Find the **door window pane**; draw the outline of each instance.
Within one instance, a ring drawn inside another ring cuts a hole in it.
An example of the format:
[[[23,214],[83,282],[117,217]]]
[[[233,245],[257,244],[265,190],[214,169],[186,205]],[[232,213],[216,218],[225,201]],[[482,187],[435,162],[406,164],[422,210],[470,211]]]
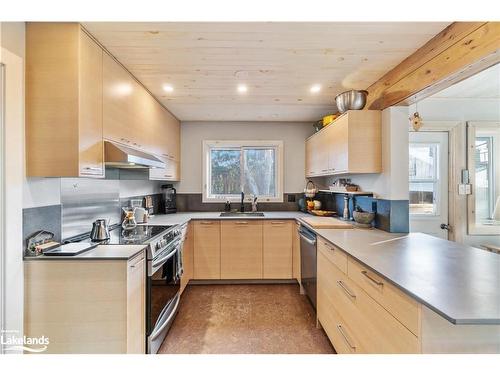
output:
[[[409,162],[409,173],[410,180],[432,180],[436,178],[437,144],[414,144],[416,143],[410,145]]]
[[[226,195],[237,194],[241,192],[240,161],[241,150],[232,150],[212,149],[210,152],[211,174],[211,193],[214,195]]]
[[[435,214],[435,183],[431,182],[410,182],[410,187],[409,192],[410,200],[409,204],[410,208],[410,214],[426,214],[431,215]]]
[[[492,163],[492,149],[493,141],[492,137],[476,137],[475,142],[475,214],[476,222],[479,223],[492,217],[493,209],[493,201],[494,199],[492,177],[493,172]]]
[[[245,148],[243,151],[244,180],[243,182],[245,194],[252,194],[258,196],[275,196],[276,181],[276,169],[275,148],[268,149],[258,148],[257,149]]]
[[[437,189],[438,185],[438,149],[439,145],[436,143],[429,144],[417,143],[410,143],[409,148],[409,213],[420,215],[437,215],[438,199]]]

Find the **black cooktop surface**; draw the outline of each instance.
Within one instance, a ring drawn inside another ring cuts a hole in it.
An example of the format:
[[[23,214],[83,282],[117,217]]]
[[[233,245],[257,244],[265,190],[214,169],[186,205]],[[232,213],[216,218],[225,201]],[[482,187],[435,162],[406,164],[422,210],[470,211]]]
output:
[[[110,239],[108,240],[95,242],[93,243],[106,244],[145,244],[149,242],[152,238],[167,230],[173,226],[157,226],[143,225],[139,225],[134,228],[127,230],[123,229],[120,225],[110,230]]]

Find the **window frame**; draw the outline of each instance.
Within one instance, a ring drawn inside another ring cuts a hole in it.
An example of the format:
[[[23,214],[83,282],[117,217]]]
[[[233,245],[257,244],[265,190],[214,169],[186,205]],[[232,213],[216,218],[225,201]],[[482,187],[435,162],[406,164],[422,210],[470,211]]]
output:
[[[211,185],[211,174],[210,151],[213,149],[225,149],[229,150],[234,149],[242,150],[245,148],[275,148],[275,194],[273,197],[267,196],[258,196],[258,202],[284,202],[283,183],[283,141],[269,140],[203,140],[203,150],[202,173],[203,177],[202,186],[202,203],[224,203],[227,199],[231,202],[240,202],[241,199],[240,194],[234,195],[214,195],[209,192],[209,188]],[[250,201],[250,197],[246,196],[244,201]],[[240,172],[243,173],[243,167]]]
[[[492,142],[493,146],[491,159],[493,176],[492,183],[494,191],[491,194],[495,197],[500,195],[500,163],[495,160],[499,158],[500,154],[500,122],[467,122],[467,168],[469,172],[469,177],[472,191],[467,200],[467,231],[469,235],[495,235],[500,234],[500,223],[489,224],[485,224],[477,222],[475,213],[476,199],[475,191],[476,187],[475,174],[476,176],[475,162],[476,138],[485,137],[492,137]],[[494,206],[495,201],[491,202]]]

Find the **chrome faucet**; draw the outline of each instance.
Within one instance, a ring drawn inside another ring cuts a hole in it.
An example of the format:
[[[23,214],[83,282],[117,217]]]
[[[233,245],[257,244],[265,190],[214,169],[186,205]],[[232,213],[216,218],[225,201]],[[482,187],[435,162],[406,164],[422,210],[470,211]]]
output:
[[[245,196],[244,192],[241,192],[241,201],[240,212],[244,212],[245,208],[244,210],[244,196]]]

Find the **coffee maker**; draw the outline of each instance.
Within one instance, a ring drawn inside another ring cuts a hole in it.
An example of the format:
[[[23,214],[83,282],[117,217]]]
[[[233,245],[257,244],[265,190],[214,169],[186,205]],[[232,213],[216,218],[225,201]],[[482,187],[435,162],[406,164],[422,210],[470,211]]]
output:
[[[164,202],[165,206],[165,212],[166,214],[175,213],[177,212],[176,203],[176,190],[173,186],[172,184],[165,184],[167,185],[162,185],[163,197]]]

